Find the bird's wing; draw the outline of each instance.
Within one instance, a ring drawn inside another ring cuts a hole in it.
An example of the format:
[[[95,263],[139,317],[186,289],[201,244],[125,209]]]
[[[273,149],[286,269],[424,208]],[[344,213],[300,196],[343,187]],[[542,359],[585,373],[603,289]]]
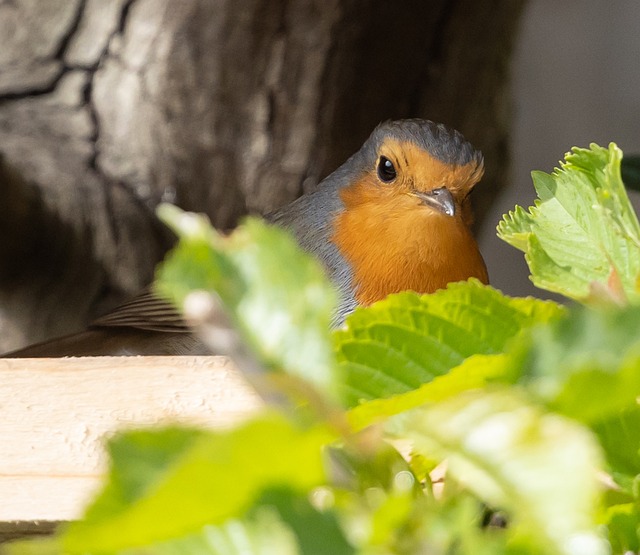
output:
[[[105,315],[93,321],[85,331],[39,343],[5,354],[0,357],[21,358],[80,356],[166,355],[199,355],[212,354],[191,331],[179,314],[169,303],[159,298],[150,289],[144,292]]]
[[[128,327],[115,327],[108,329],[106,327],[89,329],[82,332],[42,342],[1,355],[0,358],[54,358],[72,356],[121,356],[208,355],[212,354],[194,334],[178,332],[160,333],[143,329]]]
[[[191,331],[175,308],[168,302],[160,298],[148,288],[140,294],[90,323],[90,328],[119,327],[129,327],[143,330],[180,333]]]

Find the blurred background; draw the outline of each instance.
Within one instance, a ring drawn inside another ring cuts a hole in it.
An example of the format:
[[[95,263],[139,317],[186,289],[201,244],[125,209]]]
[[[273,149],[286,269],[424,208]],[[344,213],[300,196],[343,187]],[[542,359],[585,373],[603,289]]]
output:
[[[516,204],[530,206],[535,197],[530,174],[532,170],[551,171],[572,146],[587,147],[592,141],[604,146],[613,141],[626,153],[640,153],[640,32],[640,2],[632,0],[571,0],[560,2],[552,0],[531,0],[525,9],[514,51],[512,71],[512,88],[513,92],[511,146],[512,157],[511,182],[494,203],[481,231],[481,242],[493,285],[512,295],[546,295],[530,283],[522,254],[495,237],[495,223]],[[632,194],[634,203],[638,209],[637,195]]]
[[[0,3],[0,189],[3,201],[0,223],[0,351],[84,328],[87,322],[136,293],[152,280],[153,268],[173,242],[154,216],[154,207],[164,199],[208,214],[217,227],[230,230],[244,213],[266,213],[310,190],[358,148],[379,120],[420,116],[453,125],[484,152],[487,172],[475,195],[479,235],[493,285],[512,295],[544,294],[531,286],[522,254],[495,238],[495,227],[502,214],[519,204],[528,206],[535,198],[529,172],[535,168],[550,172],[570,147],[614,141],[627,153],[640,153],[640,64],[640,3],[635,0],[438,0],[391,3],[385,0],[153,0],[18,0]]]

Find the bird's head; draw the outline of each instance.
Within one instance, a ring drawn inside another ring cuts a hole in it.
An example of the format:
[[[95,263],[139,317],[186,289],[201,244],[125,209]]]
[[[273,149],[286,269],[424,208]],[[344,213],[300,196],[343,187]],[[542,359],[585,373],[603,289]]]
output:
[[[366,211],[386,212],[388,217],[417,218],[451,218],[462,221],[469,226],[471,222],[469,195],[474,186],[481,179],[484,169],[482,154],[477,150],[458,132],[427,120],[402,120],[380,124],[353,159],[349,184],[341,189],[340,195],[347,211]]]
[[[431,292],[451,282],[474,277],[487,282],[486,268],[469,228],[472,219],[469,194],[482,175],[484,169],[482,155],[458,132],[426,120],[401,120],[384,123],[377,127],[358,153],[346,163],[344,184],[338,191],[343,208],[335,217],[332,241],[351,268],[356,299],[363,304],[375,301],[389,293],[409,289],[419,292]]]

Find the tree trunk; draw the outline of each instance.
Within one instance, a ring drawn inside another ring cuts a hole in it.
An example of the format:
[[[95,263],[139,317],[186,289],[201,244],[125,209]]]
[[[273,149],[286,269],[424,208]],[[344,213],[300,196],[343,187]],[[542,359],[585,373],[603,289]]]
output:
[[[356,150],[377,123],[388,118],[424,117],[453,125],[485,152],[487,172],[479,198],[480,217],[505,182],[507,161],[509,57],[524,0],[410,0],[401,3],[382,0],[53,0],[46,2],[0,1],[0,185],[4,201],[0,218],[0,350],[80,329],[87,320],[150,282],[154,266],[172,242],[169,235],[155,219],[154,206],[166,199],[190,210],[206,212],[218,228],[231,228],[242,214],[267,212],[308,191]]]

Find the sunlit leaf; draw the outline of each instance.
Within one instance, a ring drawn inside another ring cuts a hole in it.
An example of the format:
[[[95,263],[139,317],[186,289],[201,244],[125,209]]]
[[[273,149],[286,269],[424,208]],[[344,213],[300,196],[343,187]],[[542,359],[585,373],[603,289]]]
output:
[[[474,355],[466,359],[459,365],[446,374],[436,377],[431,381],[414,390],[382,399],[375,399],[363,402],[349,410],[348,415],[349,422],[354,429],[358,430],[378,421],[428,403],[437,402],[462,392],[483,387],[495,383],[508,383],[513,377],[511,370],[511,360],[503,354],[494,355]]]
[[[180,242],[157,272],[157,290],[181,307],[188,293],[195,290],[216,291],[246,340],[253,348],[264,365],[273,370],[283,369],[303,377],[321,387],[324,391],[333,392],[336,386],[336,376],[330,344],[330,325],[335,299],[335,294],[317,260],[302,251],[289,234],[256,218],[249,218],[228,237],[223,237],[212,228],[205,217],[182,212],[174,206],[163,205],[158,213],[178,234]]]
[[[497,354],[503,351],[507,343],[524,328],[557,317],[562,311],[560,305],[531,298],[517,299],[506,297],[496,290],[473,281],[452,284],[445,290],[422,296],[409,292],[393,295],[365,309],[356,310],[346,321],[346,328],[336,331],[334,335],[337,357],[345,377],[346,398],[349,404],[354,405],[362,400],[383,398],[415,389],[461,364],[465,358],[479,354]]]
[[[640,307],[634,306],[623,308],[609,306],[597,308],[575,307],[566,317],[533,329],[522,341],[520,348],[524,350],[522,365],[523,375],[520,382],[546,402],[552,408],[574,418],[592,422],[615,415],[624,408],[634,405],[640,391]]]
[[[199,532],[167,542],[145,546],[140,549],[128,550],[127,555],[239,555],[350,555],[355,552],[345,539],[335,516],[332,512],[320,512],[312,507],[304,495],[298,495],[284,488],[266,492],[256,503],[255,507],[242,519],[231,519],[217,526],[206,525]]]
[[[171,541],[145,546],[139,549],[127,550],[126,555],[301,555],[301,551],[292,530],[285,524],[274,509],[263,507],[256,514],[254,518],[238,519],[231,519],[223,524],[216,526],[208,525],[203,527],[201,531]]]
[[[333,438],[324,428],[299,429],[282,417],[269,416],[246,424],[235,430],[227,432],[204,432],[195,439],[189,431],[189,439],[169,457],[170,463],[155,461],[155,453],[162,451],[162,443],[167,435],[163,432],[136,432],[132,437],[116,440],[115,445],[119,452],[111,472],[112,480],[87,513],[86,519],[71,524],[63,539],[67,552],[110,551],[146,545],[180,537],[198,531],[206,524],[219,524],[244,514],[264,491],[279,486],[286,486],[294,491],[306,491],[322,482],[324,478],[321,448]],[[133,493],[122,490],[125,484],[133,484]]]
[[[600,452],[593,436],[581,426],[560,416],[543,412],[513,391],[469,392],[395,418],[394,429],[399,435],[412,439],[417,452],[425,456],[447,458],[448,474],[493,506],[504,508],[510,513],[514,530],[548,552],[568,555],[605,554],[607,549],[597,532],[595,519],[599,498],[597,470],[601,462]]]
[[[598,283],[613,298],[624,296],[636,302],[640,297],[637,283],[640,275],[640,225],[629,201],[620,175],[621,150],[612,142],[608,149],[592,144],[589,149],[575,148],[566,155],[565,162],[551,174],[533,172],[533,181],[539,198],[528,211],[518,206],[498,224],[498,235],[511,245],[523,251],[531,272],[531,279],[537,286],[579,300],[584,300],[593,294],[593,282]]]

